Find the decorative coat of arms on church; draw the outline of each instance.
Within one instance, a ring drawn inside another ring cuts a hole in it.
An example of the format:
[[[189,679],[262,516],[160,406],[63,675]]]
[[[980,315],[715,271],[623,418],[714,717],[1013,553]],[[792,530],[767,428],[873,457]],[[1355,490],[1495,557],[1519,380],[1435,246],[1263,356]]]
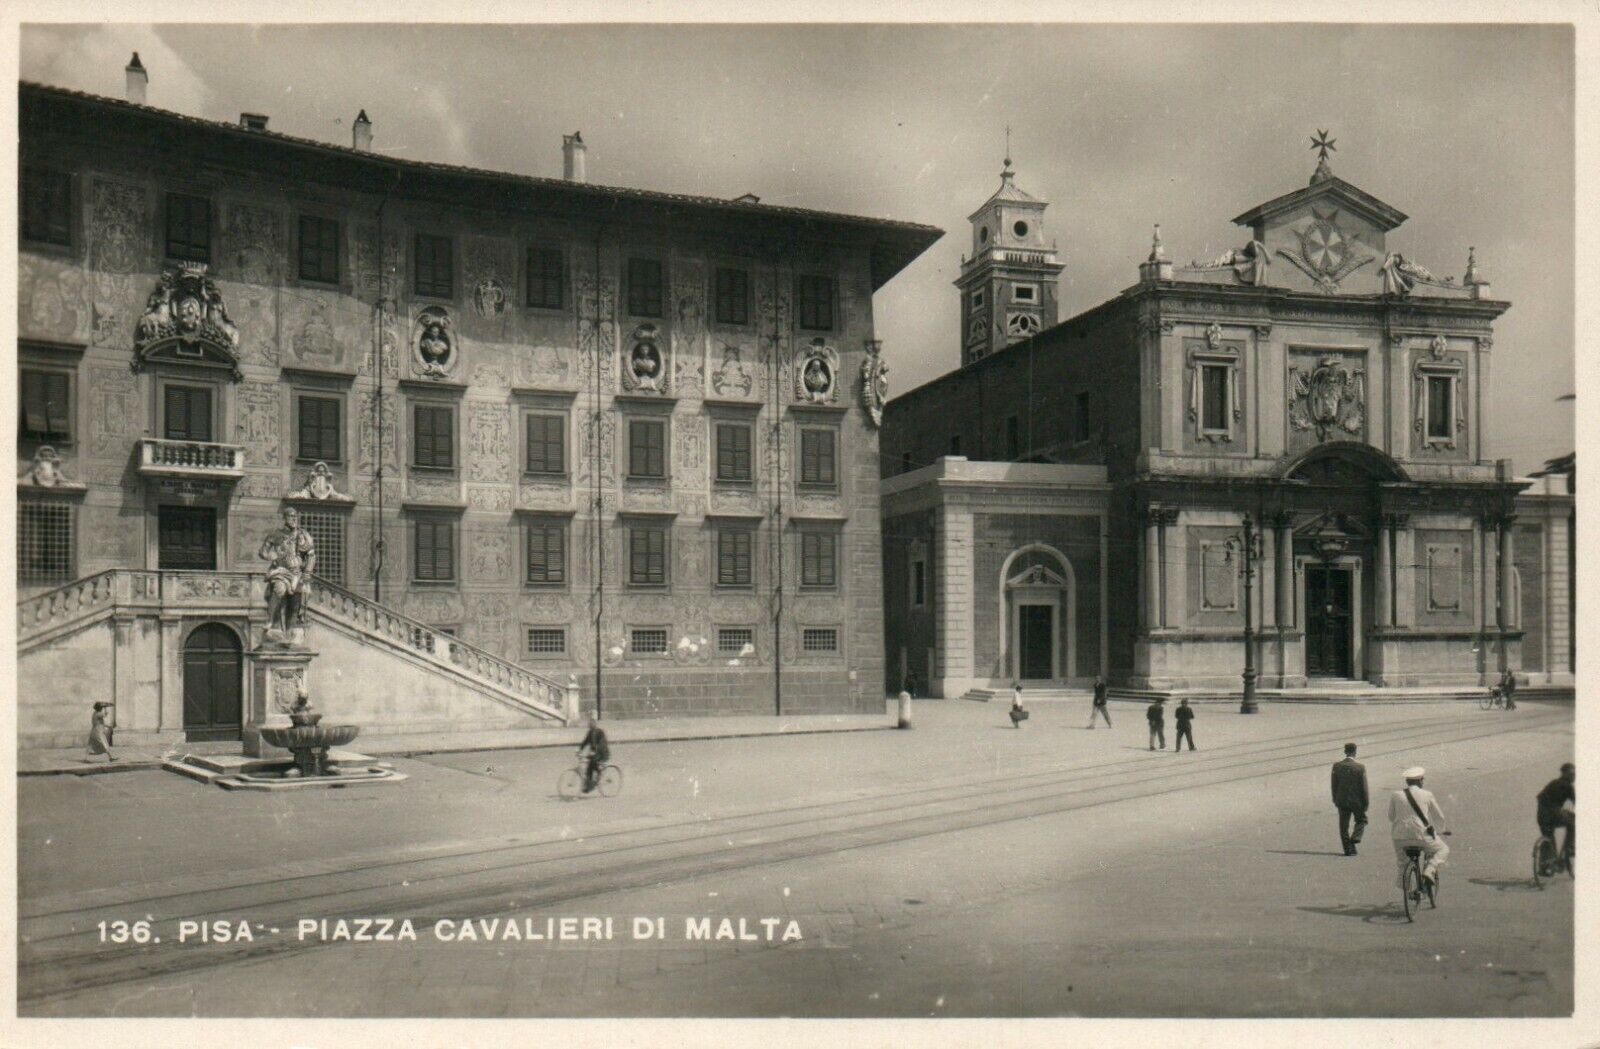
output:
[[[1336,292],[1341,281],[1358,268],[1374,261],[1375,257],[1355,239],[1346,235],[1337,224],[1338,210],[1323,213],[1312,208],[1313,221],[1295,234],[1299,241],[1299,253],[1280,248],[1279,252],[1314,281],[1320,290],[1330,293]]]
[[[798,401],[811,404],[823,404],[834,403],[837,399],[838,353],[821,338],[816,338],[801,353],[795,367],[795,396]]]
[[[887,379],[888,367],[881,355],[881,340],[866,340],[866,356],[861,367],[861,396],[863,405],[874,426],[881,425],[883,409],[887,399]]]
[[[1294,368],[1291,372],[1290,423],[1295,430],[1315,431],[1320,441],[1325,441],[1338,432],[1359,436],[1364,428],[1364,370],[1350,365],[1336,356],[1322,357],[1311,369]]]
[[[135,357],[131,367],[137,372],[155,355],[170,351],[174,356],[205,359],[231,366],[238,379],[237,360],[239,333],[229,318],[220,293],[203,263],[181,263],[164,269],[137,325],[134,339]]]
[[[421,375],[441,379],[445,378],[454,370],[458,357],[454,323],[448,312],[443,307],[429,306],[420,311],[415,321],[413,333],[413,354],[416,367]]]

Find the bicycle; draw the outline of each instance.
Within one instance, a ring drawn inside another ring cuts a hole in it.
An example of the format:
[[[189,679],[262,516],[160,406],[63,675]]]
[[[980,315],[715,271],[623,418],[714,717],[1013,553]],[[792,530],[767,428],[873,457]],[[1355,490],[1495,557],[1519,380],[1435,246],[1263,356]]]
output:
[[[1422,863],[1423,848],[1419,846],[1406,846],[1405,851],[1409,861],[1402,878],[1402,891],[1404,911],[1407,921],[1414,921],[1414,912],[1420,909],[1425,895],[1429,909],[1437,909],[1437,897],[1440,889],[1439,874],[1437,870],[1431,883],[1423,880]]]
[[[1503,690],[1497,686],[1490,689],[1480,700],[1480,708],[1486,711],[1498,708],[1505,709],[1506,705]]]
[[[558,777],[557,787],[558,795],[564,800],[572,800],[582,795],[585,782],[587,761],[581,758],[575,767],[564,770]],[[614,797],[621,791],[623,782],[622,770],[613,764],[603,762],[600,766],[595,791],[605,797]]]
[[[1569,830],[1558,853],[1553,837],[1541,834],[1534,844],[1532,856],[1533,880],[1535,887],[1541,887],[1563,869],[1575,880],[1575,859],[1571,850],[1571,830]]]

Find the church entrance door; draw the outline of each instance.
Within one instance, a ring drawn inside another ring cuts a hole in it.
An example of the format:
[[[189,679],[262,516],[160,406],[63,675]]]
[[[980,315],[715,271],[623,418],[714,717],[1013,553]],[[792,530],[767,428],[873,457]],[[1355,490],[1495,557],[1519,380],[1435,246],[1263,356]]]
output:
[[[1353,677],[1352,656],[1352,574],[1350,568],[1324,565],[1306,565],[1306,672],[1309,677]]]
[[[1032,604],[1018,605],[1018,631],[1019,677],[1026,680],[1048,679],[1054,677],[1055,609],[1054,605]]]

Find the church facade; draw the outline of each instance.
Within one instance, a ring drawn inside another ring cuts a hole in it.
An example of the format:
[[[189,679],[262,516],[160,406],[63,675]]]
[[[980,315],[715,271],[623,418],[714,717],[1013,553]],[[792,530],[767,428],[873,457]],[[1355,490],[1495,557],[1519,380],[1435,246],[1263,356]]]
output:
[[[235,738],[263,701],[250,667],[264,622],[262,545],[289,506],[317,545],[310,645],[337,646],[311,664],[311,679],[376,731],[514,724],[526,713],[570,718],[569,697],[608,716],[882,710],[878,437],[885,369],[873,327],[872,294],[940,235],[924,225],[588,184],[581,136],[564,142],[565,178],[539,178],[394,159],[373,151],[365,112],[348,147],[279,135],[250,113],[233,126],[143,105],[146,73],[134,57],[126,102],[25,83],[20,94],[22,222],[19,261],[19,654],[25,740],[78,739],[81,695],[114,699],[122,738]],[[409,712],[403,696],[355,697],[393,656],[428,681]],[[492,701],[471,718],[451,704],[475,688]]]
[[[1099,306],[1035,333],[974,319],[1015,303],[1013,287],[1054,306],[1055,254],[1020,252],[1018,198],[1030,201],[1028,235],[1043,238],[1043,205],[1016,188],[1008,166],[996,195],[973,215],[973,255],[961,267],[963,367],[889,402],[883,432],[886,660],[894,673],[940,696],[1007,690],[1018,679],[1038,687],[1082,687],[1103,673],[1116,688],[1147,694],[1238,695],[1248,633],[1259,688],[1272,693],[1477,689],[1509,667],[1538,683],[1569,687],[1567,521],[1558,495],[1530,496],[1485,444],[1495,321],[1510,305],[1495,298],[1469,247],[1463,277],[1439,278],[1406,256],[1396,232],[1407,216],[1333,173],[1324,151],[1309,184],[1240,213],[1245,243],[1219,258],[1180,265],[1168,259],[1158,231],[1135,284]]]

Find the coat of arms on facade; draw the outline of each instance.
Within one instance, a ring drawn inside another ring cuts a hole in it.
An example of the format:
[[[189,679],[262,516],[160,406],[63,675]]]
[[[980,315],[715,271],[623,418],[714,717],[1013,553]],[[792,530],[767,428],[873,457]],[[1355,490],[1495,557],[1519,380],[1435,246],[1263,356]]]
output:
[[[31,461],[19,474],[19,487],[46,488],[68,491],[77,491],[86,489],[86,484],[69,480],[65,475],[61,458],[53,446],[43,445],[37,448]]]
[[[722,346],[722,362],[712,374],[711,379],[712,388],[718,395],[729,396],[736,392],[747,396],[753,388],[753,378],[748,367],[742,361],[742,351],[738,345],[725,342]]]
[[[203,263],[182,263],[164,269],[137,325],[134,340],[135,356],[131,366],[136,372],[155,357],[222,364],[230,368],[236,380],[241,377],[238,370],[239,333],[229,318],[220,293]]]
[[[881,425],[883,409],[887,399],[887,377],[888,367],[882,357],[880,340],[866,340],[866,356],[861,367],[861,394],[862,402],[874,426]]]
[[[505,287],[497,278],[485,278],[477,283],[473,291],[473,301],[475,309],[479,315],[486,318],[503,314],[507,307],[508,298]]]
[[[1350,365],[1336,356],[1322,357],[1310,370],[1295,368],[1291,370],[1290,423],[1295,430],[1316,432],[1319,441],[1325,441],[1341,432],[1358,437],[1364,429],[1364,370]]]
[[[416,367],[421,375],[441,379],[448,377],[454,369],[459,357],[453,320],[443,307],[429,306],[420,311],[414,324],[413,335],[413,354]]]
[[[837,401],[837,385],[838,353],[821,338],[815,338],[801,353],[795,367],[795,396],[798,401],[811,404],[828,404]]]
[[[1301,247],[1297,253],[1280,248],[1279,252],[1314,281],[1319,289],[1330,294],[1337,291],[1342,280],[1355,270],[1373,261],[1375,256],[1361,245],[1359,241],[1346,235],[1337,225],[1338,210],[1323,213],[1312,208],[1313,221],[1303,229],[1294,231]]]
[[[293,500],[345,503],[355,502],[353,497],[337,491],[333,483],[331,470],[325,462],[319,461],[313,466],[302,487],[289,493],[285,498]]]
[[[662,347],[659,331],[654,324],[643,324],[634,329],[630,339],[631,349],[623,356],[621,381],[625,391],[645,393],[666,393],[670,379],[667,356]]]

